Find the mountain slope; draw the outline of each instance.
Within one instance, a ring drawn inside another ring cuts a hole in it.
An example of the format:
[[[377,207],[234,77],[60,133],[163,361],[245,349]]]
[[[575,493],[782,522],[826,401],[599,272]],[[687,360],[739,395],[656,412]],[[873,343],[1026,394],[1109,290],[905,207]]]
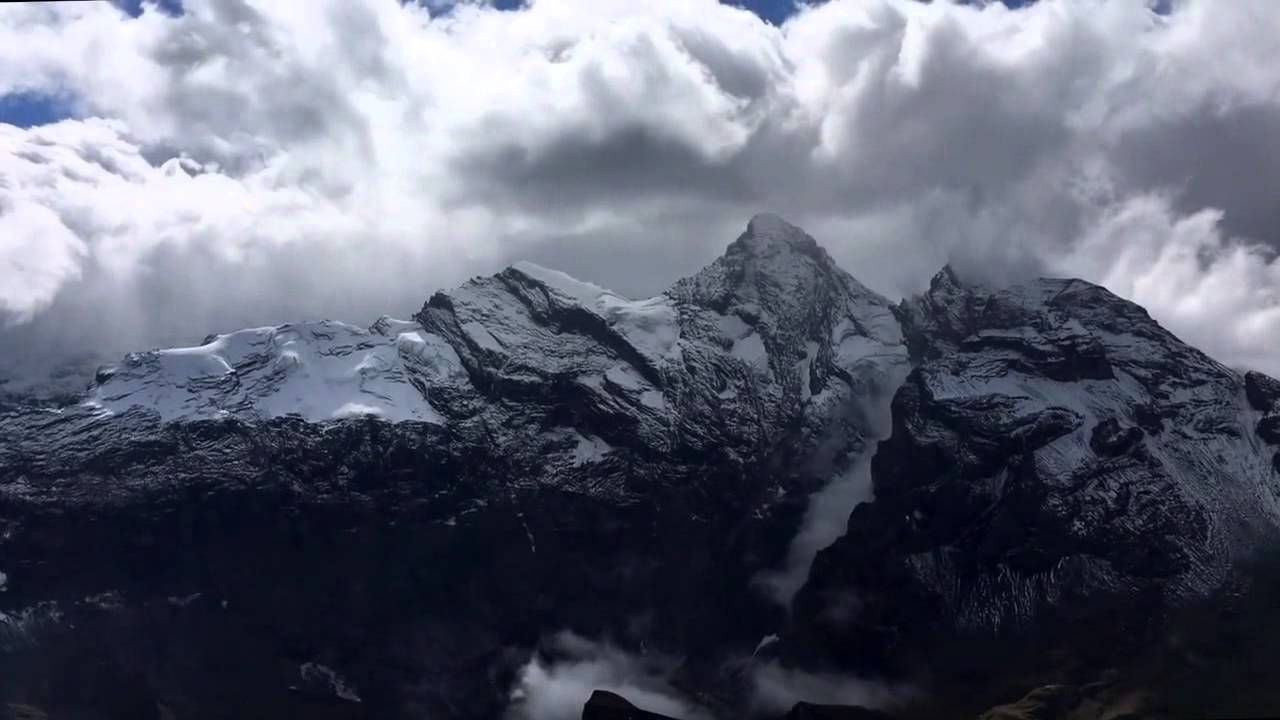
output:
[[[0,409],[0,697],[68,717],[499,717],[542,639],[567,630],[646,657],[672,658],[670,683],[726,717],[746,711],[753,669],[763,662],[818,672],[898,675],[942,694],[969,687],[977,710],[1015,698],[1064,670],[1063,658],[1095,662],[1079,640],[1147,633],[1172,612],[1234,588],[1254,550],[1275,544],[1280,384],[1257,374],[1240,375],[1178,341],[1137,307],[1083,281],[1042,280],[1002,290],[966,284],[944,269],[924,296],[894,306],[840,269],[810,236],[774,216],[759,215],[716,262],[651,299],[632,300],[550,269],[523,263],[432,296],[411,320],[380,319],[369,330],[325,320],[211,335],[200,346],[132,354],[99,372],[81,402],[56,408],[14,401]],[[847,532],[813,561],[795,549],[814,538],[811,502],[855,502],[863,493],[817,492],[860,479],[868,464],[876,498],[852,510]],[[760,580],[797,561],[804,586],[788,609],[763,593]],[[879,398],[891,398],[892,434],[877,445]]]
[[[985,653],[1008,673],[1010,658],[1000,643],[1022,641],[1039,662],[1060,671],[1059,656],[1083,642],[1113,654],[1126,636],[1139,636],[1168,609],[1205,599],[1239,578],[1236,571],[1260,549],[1274,546],[1280,526],[1280,489],[1264,412],[1274,407],[1274,382],[1254,373],[1241,375],[1180,342],[1139,308],[1081,280],[1043,280],[1002,290],[962,285],[950,271],[943,271],[923,297],[904,304],[902,314],[916,366],[893,400],[893,437],[880,444],[872,465],[876,501],[856,508],[846,534],[820,555],[797,602],[792,647],[809,662],[817,655],[841,665],[880,669],[911,659],[934,667],[939,646],[956,643],[975,677],[993,670],[980,660]]]
[[[305,712],[326,697],[339,712],[385,716],[493,717],[505,705],[513,675],[542,635],[567,630],[690,658],[690,667],[716,668],[728,655],[745,654],[779,622],[779,609],[753,589],[754,577],[779,565],[809,495],[872,439],[851,403],[903,372],[908,356],[890,304],[849,277],[804,233],[773,218],[758,217],[717,263],[654,299],[631,301],[549,270],[523,264],[433,296],[412,321],[381,320],[368,331],[328,321],[213,335],[200,347],[136,354],[101,372],[82,404],[55,409],[24,405],[0,415],[0,566],[7,578],[1,601],[0,695],[76,717],[112,703],[164,708],[183,718]],[[77,682],[87,662],[121,697]]]

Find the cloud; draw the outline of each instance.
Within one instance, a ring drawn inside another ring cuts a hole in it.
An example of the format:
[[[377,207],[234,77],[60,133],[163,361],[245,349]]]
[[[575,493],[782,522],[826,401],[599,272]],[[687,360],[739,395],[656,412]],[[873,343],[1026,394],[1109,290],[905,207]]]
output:
[[[85,243],[65,226],[56,215],[46,207],[30,202],[20,202],[0,197],[0,237],[9,238],[0,248],[0,273],[6,280],[0,295],[0,306],[9,312],[11,322],[23,322],[49,302],[65,282],[75,279],[80,273],[79,261],[85,250]]]
[[[759,580],[768,595],[781,604],[789,606],[793,598],[807,580],[811,566],[818,553],[846,533],[850,514],[857,505],[873,498],[870,474],[870,450],[846,471],[837,475],[820,490],[814,493],[809,499],[801,526],[791,543],[784,566],[780,570],[762,575]]]
[[[551,639],[546,649],[548,657],[538,653],[520,670],[507,715],[510,720],[575,720],[582,715],[583,707],[593,691],[598,689],[616,692],[641,709],[685,720],[705,720],[710,717],[705,711],[682,697],[665,679],[672,668],[668,659],[633,656],[605,643],[594,642],[568,632],[562,632]]]
[[[835,0],[805,9],[780,27],[713,0],[539,0],[513,12],[465,2],[446,11],[396,2],[209,0],[176,17],[151,9],[134,19],[107,3],[19,4],[0,12],[0,96],[22,93],[65,98],[77,118],[33,129],[0,128],[0,346],[25,358],[87,347],[114,352],[195,339],[234,327],[324,316],[366,323],[381,313],[412,313],[433,291],[524,257],[552,264],[632,295],[654,292],[713,258],[756,210],[777,211],[810,231],[855,275],[890,296],[919,291],[944,261],[997,281],[1039,272],[1080,274],[1147,305],[1155,317],[1226,362],[1280,372],[1280,325],[1272,248],[1280,242],[1274,188],[1280,186],[1280,71],[1272,59],[1280,6],[1270,0],[1182,0],[1161,16],[1141,0],[1044,0],[1024,9],[904,0]]]
[[[1093,277],[1114,291],[1159,312],[1158,319],[1187,340],[1241,366],[1268,368],[1275,373],[1275,345],[1270,334],[1280,321],[1280,264],[1272,247],[1234,240],[1224,233],[1224,211],[1209,208],[1189,215],[1178,214],[1169,198],[1159,195],[1136,197],[1103,210],[1087,227],[1079,243],[1053,259],[1051,266],[1063,274]]]
[[[779,604],[789,607],[793,598],[807,580],[816,555],[846,533],[851,513],[858,504],[872,500],[874,496],[871,474],[871,461],[878,441],[888,438],[892,431],[891,402],[910,369],[904,364],[887,367],[874,380],[871,391],[862,401],[849,408],[850,418],[857,426],[865,429],[866,439],[860,451],[853,457],[831,462],[829,468],[818,468],[819,472],[828,472],[831,478],[823,487],[809,497],[801,524],[788,549],[787,556],[781,569],[761,574],[756,581]],[[824,447],[815,453],[815,457],[834,456],[848,439],[834,435],[824,439]]]

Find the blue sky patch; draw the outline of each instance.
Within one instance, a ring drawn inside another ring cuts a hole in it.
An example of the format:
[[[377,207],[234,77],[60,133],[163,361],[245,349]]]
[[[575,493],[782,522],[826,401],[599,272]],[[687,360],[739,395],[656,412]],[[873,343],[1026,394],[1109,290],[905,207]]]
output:
[[[159,11],[170,16],[178,16],[183,14],[182,0],[148,0],[147,5],[154,4]],[[113,4],[120,8],[132,17],[137,17],[142,15],[144,0],[110,0]]]
[[[60,95],[27,91],[0,96],[0,123],[5,123],[25,128],[52,123],[73,116],[72,100],[68,97]]]

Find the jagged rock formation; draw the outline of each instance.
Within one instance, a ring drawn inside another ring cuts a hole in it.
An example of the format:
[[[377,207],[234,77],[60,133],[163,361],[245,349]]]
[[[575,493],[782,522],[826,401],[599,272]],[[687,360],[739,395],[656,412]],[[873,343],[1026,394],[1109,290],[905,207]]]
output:
[[[582,720],[676,720],[667,716],[651,712],[638,708],[620,695],[607,691],[595,689],[585,705],[581,716]]]
[[[881,444],[872,463],[876,501],[856,508],[847,534],[820,555],[797,602],[791,646],[809,660],[816,649],[837,665],[877,668],[927,656],[948,642],[1020,640],[1039,647],[1039,663],[1052,663],[1055,651],[1086,643],[1114,650],[1115,638],[1140,635],[1166,609],[1207,597],[1233,579],[1233,572],[1259,548],[1273,546],[1280,523],[1279,485],[1267,430],[1276,382],[1253,373],[1241,375],[1177,340],[1136,306],[1081,280],[1045,280],[1001,290],[964,285],[945,270],[922,298],[904,303],[901,314],[916,366],[893,400],[893,436]],[[995,671],[971,651],[966,663],[975,675]],[[1072,641],[1090,617],[1107,625]],[[991,651],[1004,663],[1012,656]]]
[[[302,323],[212,335],[196,347],[136,353],[101,371],[81,402],[58,407],[9,398],[0,419],[0,699],[65,717],[409,717],[490,718],[503,714],[517,672],[543,635],[565,630],[683,659],[681,677],[733,708],[746,689],[720,669],[753,657],[761,638],[781,630],[775,653],[784,663],[834,672],[930,672],[968,639],[1032,642],[1104,615],[1117,632],[1230,586],[1243,559],[1276,533],[1280,383],[1255,373],[1240,375],[1178,341],[1135,306],[1081,281],[1044,280],[1001,291],[965,284],[945,270],[924,296],[895,307],[838,268],[812,238],[773,216],[757,216],[718,261],[652,299],[631,300],[548,269],[522,264],[433,296],[412,320],[381,319],[367,330],[335,322]],[[872,451],[875,500],[854,510],[848,533],[820,555],[788,614],[759,591],[757,578],[783,563],[809,495]],[[891,434],[876,450],[866,400],[896,389]]]

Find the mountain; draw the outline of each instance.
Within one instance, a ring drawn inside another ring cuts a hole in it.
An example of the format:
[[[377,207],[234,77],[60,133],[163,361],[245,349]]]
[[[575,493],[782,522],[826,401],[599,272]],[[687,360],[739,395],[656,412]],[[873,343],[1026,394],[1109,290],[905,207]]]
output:
[[[1004,289],[965,285],[945,269],[922,297],[904,303],[900,312],[915,367],[893,399],[893,435],[879,446],[871,467],[876,500],[854,510],[846,534],[820,553],[797,603],[790,643],[799,657],[870,670],[913,661],[936,665],[941,647],[953,648],[966,659],[956,684],[972,688],[972,676],[1001,671],[1016,651],[1021,672],[1061,662],[1059,655],[1095,658],[1095,671],[1125,643],[1159,632],[1164,610],[1196,603],[1242,580],[1236,571],[1276,544],[1280,515],[1277,439],[1271,430],[1278,396],[1276,381],[1256,373],[1238,373],[1181,342],[1135,305],[1080,280],[1041,280]]]
[[[950,693],[967,681],[939,659],[981,645],[986,669],[998,669],[1021,649],[1099,618],[1155,618],[1233,587],[1255,548],[1270,546],[1277,524],[1275,447],[1280,384],[1257,374],[1240,375],[1178,341],[1137,307],[1082,281],[1045,280],[1002,290],[963,283],[945,269],[924,295],[895,306],[841,270],[809,235],[774,216],[759,215],[717,261],[656,297],[638,301],[524,262],[431,297],[411,320],[380,319],[367,329],[325,320],[209,335],[200,346],[131,354],[98,372],[82,398],[65,405],[9,400],[0,415],[0,698],[60,717],[494,717],[521,712],[521,691],[554,636],[566,630],[640,658],[661,658],[661,683],[716,716],[749,712],[756,671],[765,664],[801,673],[880,675]],[[986,691],[1011,702],[1063,668],[1053,661]],[[823,525],[829,517],[850,518],[843,537]]]

